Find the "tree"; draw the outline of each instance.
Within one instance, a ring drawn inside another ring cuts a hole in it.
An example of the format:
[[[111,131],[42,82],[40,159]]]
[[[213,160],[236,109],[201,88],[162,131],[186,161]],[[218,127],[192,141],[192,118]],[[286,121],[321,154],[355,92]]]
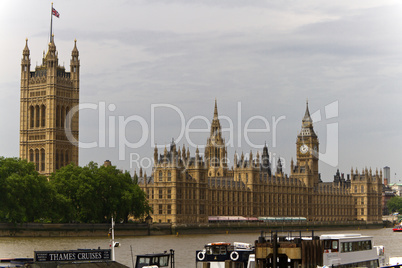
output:
[[[117,220],[128,220],[129,214],[138,217],[149,213],[149,207],[145,197],[145,193],[133,181],[129,173],[117,170],[115,166],[99,167],[95,163],[91,162],[86,166],[82,167],[75,166],[71,164],[56,171],[50,178],[50,182],[58,194],[62,196],[66,207],[64,215],[59,215],[60,221],[94,222],[109,222],[112,215]]]
[[[0,157],[0,221],[18,223],[43,221],[50,222],[71,222],[94,223],[109,222],[112,216],[119,221],[127,221],[130,215],[140,217],[147,214],[150,210],[144,193],[132,179],[128,172],[121,172],[113,166],[103,167],[91,162],[86,167],[81,167],[71,164],[58,170],[48,179],[37,172],[33,163],[15,158],[8,158]]]
[[[402,214],[402,197],[396,196],[395,196],[391,198],[387,203],[388,210],[392,212],[400,212],[398,213]]]
[[[0,210],[0,221],[17,223],[30,222],[48,220],[49,211],[48,210],[49,206],[48,202],[53,199],[55,193],[51,188],[46,178],[37,172],[33,163],[28,163],[27,161],[14,158],[8,158],[0,157],[0,199],[1,203]]]

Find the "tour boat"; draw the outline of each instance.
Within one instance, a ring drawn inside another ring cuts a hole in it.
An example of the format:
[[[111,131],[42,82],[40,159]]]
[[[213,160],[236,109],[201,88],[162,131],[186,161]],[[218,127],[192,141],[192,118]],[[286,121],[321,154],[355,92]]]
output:
[[[400,225],[396,226],[392,229],[394,232],[402,232],[402,226]]]
[[[315,236],[313,230],[310,236],[306,234],[302,235],[302,231],[287,231],[287,235],[279,235],[286,231],[272,231],[270,235],[265,234],[262,231],[261,235],[255,243],[255,267],[265,268],[272,267],[298,267],[300,264],[303,267],[337,267],[341,268],[352,267],[363,267],[376,268],[385,266],[384,246],[373,246],[373,237],[369,236],[363,236],[360,234],[324,234],[320,236]]]
[[[402,222],[400,223],[393,228],[392,230],[395,232],[402,232]]]
[[[374,268],[384,266],[385,262],[384,250],[384,246],[373,246],[373,237],[367,236],[363,236],[359,234],[328,234],[326,235],[321,235],[320,239],[323,243],[324,250],[323,257],[323,265],[330,267],[342,266],[343,267],[370,267]]]
[[[164,267],[173,268],[175,267],[174,254],[174,250],[171,249],[169,253],[165,251],[164,253],[157,253],[151,254],[137,255],[135,268],[160,268]]]
[[[5,259],[0,259],[0,268],[7,267],[25,267],[26,264],[32,264],[34,260],[35,259],[29,258],[3,258]]]
[[[203,267],[216,268],[225,268],[228,262],[230,267],[249,268],[255,267],[255,253],[254,248],[251,244],[245,243],[234,242],[233,244],[225,242],[216,242],[214,243],[210,243],[204,246],[204,249],[196,251],[196,267],[199,268]]]

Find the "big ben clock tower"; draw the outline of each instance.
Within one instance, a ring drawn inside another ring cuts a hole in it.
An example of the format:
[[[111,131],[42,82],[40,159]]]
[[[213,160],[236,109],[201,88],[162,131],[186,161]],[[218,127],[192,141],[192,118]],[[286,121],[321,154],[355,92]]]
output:
[[[318,138],[314,131],[313,126],[313,122],[310,115],[308,107],[308,102],[306,102],[306,111],[303,119],[302,120],[302,127],[300,132],[297,138],[296,147],[297,145],[297,166],[304,167],[305,171],[308,175],[309,179],[309,186],[315,186],[318,184],[319,180],[318,166],[319,144]]]

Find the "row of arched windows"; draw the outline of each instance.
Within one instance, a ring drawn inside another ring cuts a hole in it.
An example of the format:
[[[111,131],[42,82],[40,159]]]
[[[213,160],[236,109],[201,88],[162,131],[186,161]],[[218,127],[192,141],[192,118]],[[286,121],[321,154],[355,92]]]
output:
[[[69,154],[68,150],[56,150],[56,169],[58,169],[67,165],[70,163],[71,159],[69,156]]]
[[[29,155],[30,155],[29,158],[30,162],[34,162],[36,167],[36,170],[39,171],[45,171],[45,150],[43,149],[37,149],[35,150],[31,149]]]
[[[45,150],[43,149],[34,149],[36,150],[31,149],[29,152],[29,161],[35,163],[36,170],[40,172],[44,172],[46,167],[46,157]],[[71,158],[68,150],[56,150],[56,169],[58,169],[69,164],[71,160]]]
[[[46,123],[46,119],[45,121],[46,115],[46,106],[44,105],[38,106],[40,105],[35,105],[37,106],[30,106],[30,126],[31,128],[38,127],[45,127]]]
[[[38,105],[34,106],[30,106],[29,110],[30,124],[30,128],[46,127],[46,106],[44,105]],[[56,108],[56,127],[64,127],[65,120],[67,115],[69,111],[69,107],[59,106],[59,104]],[[67,120],[67,127],[69,126],[69,122]]]
[[[56,110],[56,127],[64,127],[66,117],[69,111],[69,107],[66,107],[57,105]],[[67,120],[67,127],[69,126],[69,122]]]

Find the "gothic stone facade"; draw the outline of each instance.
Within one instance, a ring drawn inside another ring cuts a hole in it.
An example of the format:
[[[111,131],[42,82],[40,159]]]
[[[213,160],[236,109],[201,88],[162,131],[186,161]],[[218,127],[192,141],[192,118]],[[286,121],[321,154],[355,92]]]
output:
[[[334,178],[334,182],[321,182],[318,168],[319,142],[313,128],[313,124],[307,105],[305,115],[302,121],[302,127],[296,141],[297,161],[291,161],[291,175],[284,175],[281,163],[279,160],[275,172],[271,171],[271,165],[267,146],[265,146],[261,155],[257,152],[255,158],[251,151],[247,160],[242,153],[239,160],[235,154],[233,168],[229,169],[227,165],[227,152],[221,132],[216,102],[210,133],[203,158],[197,148],[195,157],[191,157],[188,147],[177,148],[173,141],[169,150],[165,149],[163,154],[159,155],[156,147],[154,153],[154,166],[152,176],[148,177],[140,169],[139,180],[140,185],[147,195],[150,204],[153,209],[152,217],[155,222],[164,222],[176,224],[191,223],[207,223],[209,216],[282,217],[305,217],[310,221],[343,221],[362,220],[368,222],[381,222],[381,205],[382,175],[366,169],[360,173],[352,170],[346,179],[338,171]]]
[[[20,108],[20,158],[25,159],[36,164],[36,170],[45,175],[49,175],[59,168],[72,162],[78,165],[78,148],[75,143],[68,140],[66,129],[71,129],[70,140],[78,140],[78,110],[70,120],[67,116],[70,111],[79,104],[79,70],[80,66],[79,53],[75,43],[72,51],[70,65],[70,72],[66,72],[65,68],[58,64],[58,56],[53,36],[48,48],[47,53],[43,55],[42,64],[36,67],[34,72],[30,72],[30,51],[28,47],[28,39],[23,52],[23,57],[21,61],[21,85]]]

